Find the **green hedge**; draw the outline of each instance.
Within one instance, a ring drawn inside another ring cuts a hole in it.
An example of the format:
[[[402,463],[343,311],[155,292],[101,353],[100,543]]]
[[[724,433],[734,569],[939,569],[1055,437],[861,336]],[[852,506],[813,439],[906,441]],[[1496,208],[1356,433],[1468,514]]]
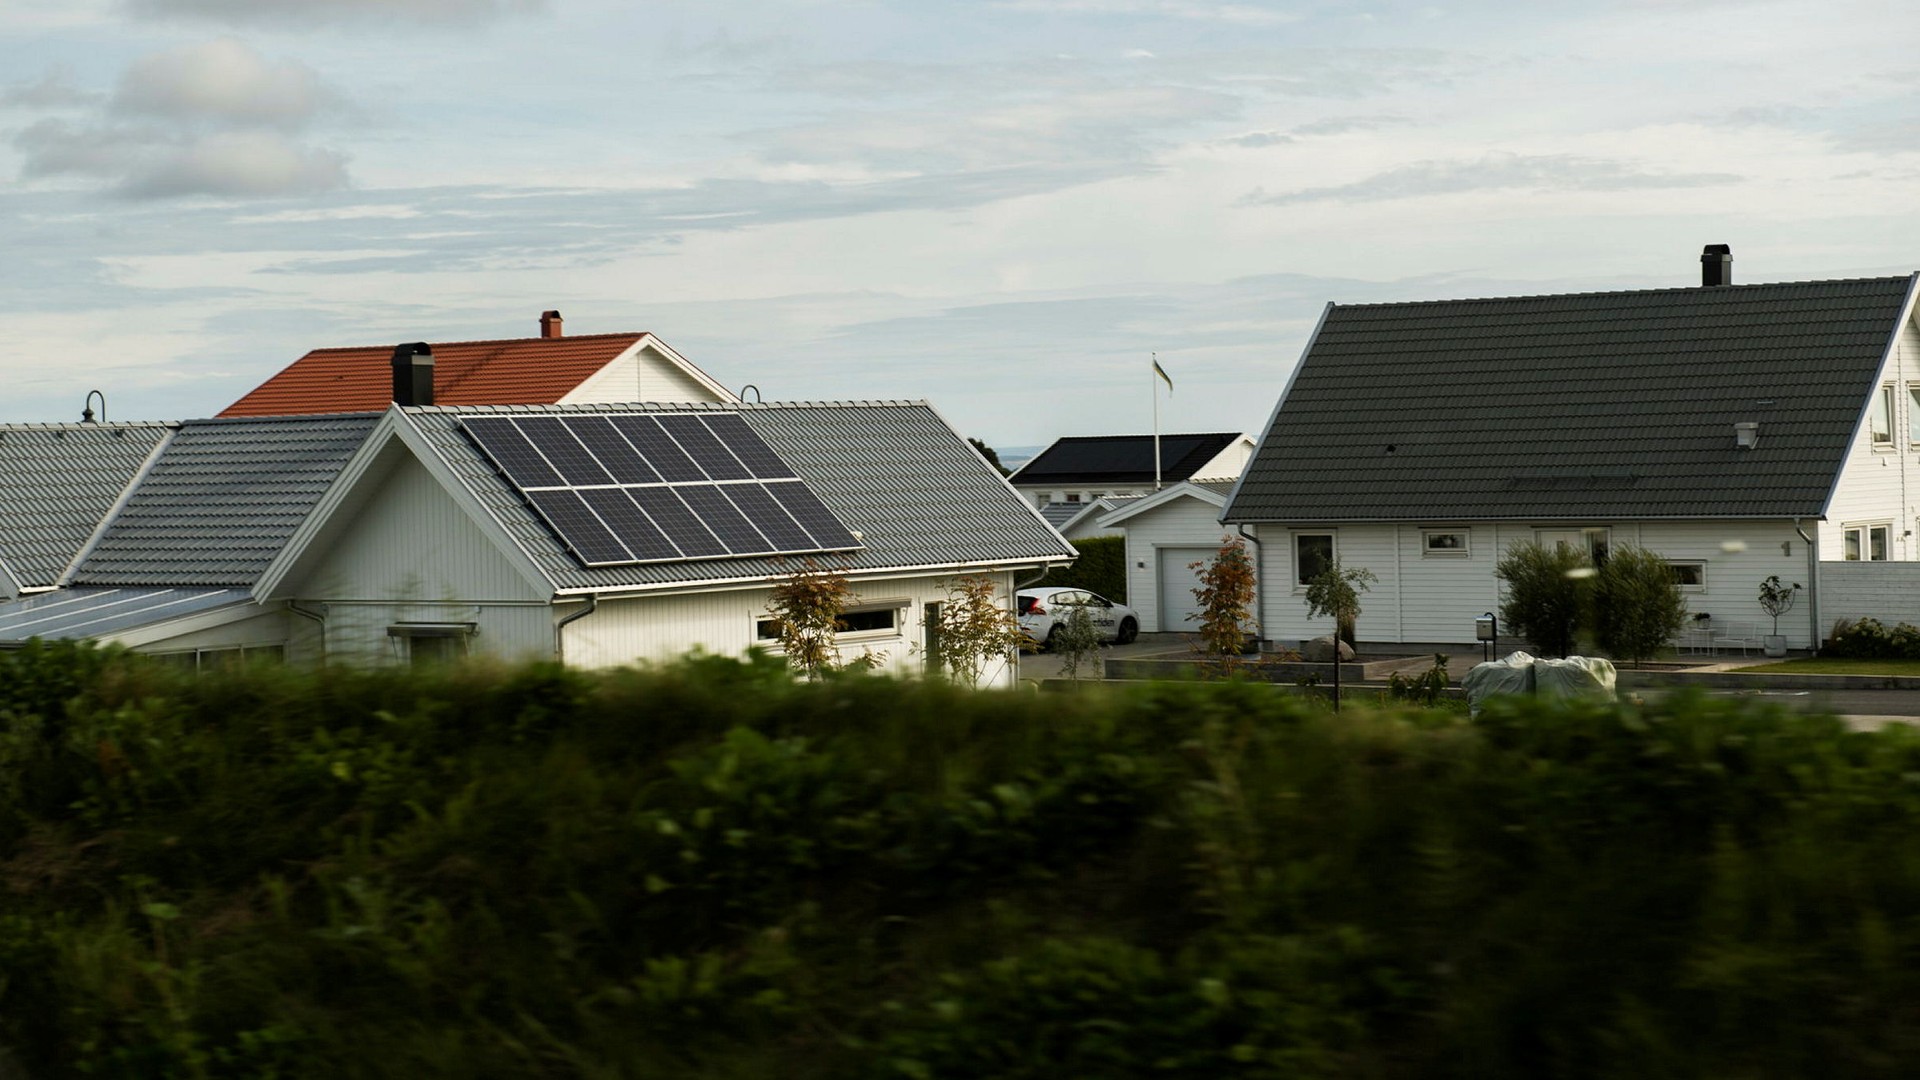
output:
[[[1070,587],[1087,589],[1120,603],[1127,603],[1127,575],[1125,536],[1102,536],[1071,541],[1081,554],[1072,566],[1051,570],[1035,587]]]
[[[1264,685],[1195,683],[1069,694],[981,693],[872,677],[797,684],[777,663],[703,659],[655,670],[587,674],[546,666],[371,673],[250,670],[201,681],[115,654],[59,647],[0,656],[0,1070],[52,1077],[1214,1077],[1893,1077],[1920,1061],[1920,858],[1920,738],[1903,726],[1869,734],[1732,701],[1676,696],[1642,708],[1501,701],[1476,720],[1413,710],[1324,712]]]
[[[1853,659],[1920,659],[1920,628],[1902,621],[1890,630],[1875,618],[1865,618],[1857,620],[1842,620],[1836,624],[1831,635],[1819,650],[1822,657]]]

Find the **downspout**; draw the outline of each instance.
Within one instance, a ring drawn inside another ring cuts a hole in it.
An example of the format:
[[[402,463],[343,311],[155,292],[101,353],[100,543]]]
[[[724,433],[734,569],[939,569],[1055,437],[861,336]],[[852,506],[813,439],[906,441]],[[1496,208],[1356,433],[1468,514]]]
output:
[[[1811,650],[1817,653],[1821,645],[1819,630],[1818,595],[1818,556],[1816,543],[1802,527],[1800,519],[1795,519],[1794,526],[1795,530],[1807,548],[1808,576],[1808,608],[1810,643]]]
[[[1252,543],[1255,550],[1255,568],[1256,572],[1255,593],[1255,609],[1256,635],[1262,642],[1266,641],[1264,615],[1265,580],[1264,573],[1264,554],[1262,546],[1256,535],[1247,532],[1245,523],[1236,523],[1236,532],[1243,538]]]
[[[324,615],[301,608],[297,601],[289,600],[286,605],[290,612],[311,620],[316,624],[319,636],[320,665],[324,667],[328,661],[328,646],[325,620]]]
[[[585,595],[586,605],[583,609],[564,617],[555,624],[555,646],[556,658],[561,664],[565,664],[564,630],[568,625],[595,612],[598,606],[597,594],[589,593]]]

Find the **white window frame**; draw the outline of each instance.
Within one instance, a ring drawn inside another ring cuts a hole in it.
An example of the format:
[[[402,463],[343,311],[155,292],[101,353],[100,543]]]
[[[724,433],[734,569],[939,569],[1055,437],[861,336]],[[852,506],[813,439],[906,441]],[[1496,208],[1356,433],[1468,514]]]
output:
[[[1666,559],[1667,564],[1672,568],[1688,567],[1697,570],[1697,583],[1691,584],[1684,582],[1679,582],[1679,587],[1683,593],[1699,593],[1707,591],[1707,564],[1704,560],[1684,559]]]
[[[1908,383],[1907,387],[1909,398],[1908,406],[1909,434],[1909,446],[1920,447],[1920,383]]]
[[[1843,544],[1843,561],[1892,561],[1892,534],[1890,522],[1848,523],[1842,527]],[[1872,541],[1875,532],[1882,533],[1882,556],[1876,560],[1872,555]]]
[[[1422,529],[1422,558],[1471,558],[1471,531],[1466,529]],[[1446,538],[1454,538],[1458,543],[1448,543]],[[1435,541],[1442,541],[1437,547]]]
[[[1303,579],[1300,541],[1310,537],[1326,537],[1328,544],[1330,565],[1337,565],[1339,561],[1338,533],[1331,529],[1303,529],[1294,531],[1290,535],[1290,557],[1292,561],[1293,592],[1302,593],[1307,589],[1307,582]]]
[[[1600,552],[1611,552],[1611,532],[1610,527],[1599,526],[1587,527],[1538,527],[1535,531],[1535,541],[1543,546],[1547,544],[1547,537],[1560,533],[1576,533],[1580,535],[1590,560],[1596,567],[1604,560]]]
[[[893,616],[891,626],[870,629],[838,631],[835,635],[835,642],[858,642],[899,638],[905,636],[907,621],[903,612],[912,605],[909,598],[888,598],[874,601],[863,601],[848,605],[841,612],[842,616],[889,610]],[[753,633],[756,643],[779,643],[778,633],[772,629],[778,621],[766,613],[754,616]]]
[[[1869,414],[1869,430],[1872,447],[1877,450],[1891,450],[1894,445],[1895,400],[1893,383],[1880,385]]]

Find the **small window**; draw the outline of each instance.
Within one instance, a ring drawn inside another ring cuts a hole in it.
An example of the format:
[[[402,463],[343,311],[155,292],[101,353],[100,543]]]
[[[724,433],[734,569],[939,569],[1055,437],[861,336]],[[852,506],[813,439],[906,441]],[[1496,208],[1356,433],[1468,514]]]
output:
[[[1920,385],[1909,384],[1909,436],[1910,442],[1916,445],[1920,445]]]
[[[154,660],[172,667],[198,672],[223,671],[260,663],[283,663],[285,659],[285,646],[278,644],[265,644],[214,648],[156,654],[151,654]]]
[[[1065,502],[1076,504],[1081,502],[1082,498],[1080,493],[1076,492],[1066,494]]]
[[[1847,526],[1843,532],[1843,557],[1845,561],[1888,561],[1890,557],[1890,524]]]
[[[387,633],[394,643],[398,659],[414,666],[427,666],[457,661],[467,657],[469,641],[477,628],[475,624],[464,622],[443,623],[404,623],[388,626]]]
[[[1463,558],[1470,557],[1470,533],[1466,531],[1425,530],[1423,534],[1423,556],[1431,558]]]
[[[1706,585],[1705,578],[1706,574],[1704,562],[1694,561],[1669,561],[1668,565],[1676,584],[1684,591],[1704,591]]]
[[[1294,535],[1296,584],[1303,587],[1315,577],[1332,566],[1336,558],[1334,536],[1329,533],[1303,533]]]
[[[1882,386],[1876,395],[1870,417],[1871,442],[1877,447],[1892,445],[1893,397],[1893,386]]]
[[[898,603],[881,606],[863,606],[841,613],[835,637],[854,635],[893,633],[899,628],[899,614],[905,603]],[[780,634],[780,621],[768,618],[755,621],[755,637],[761,641],[778,641]]]

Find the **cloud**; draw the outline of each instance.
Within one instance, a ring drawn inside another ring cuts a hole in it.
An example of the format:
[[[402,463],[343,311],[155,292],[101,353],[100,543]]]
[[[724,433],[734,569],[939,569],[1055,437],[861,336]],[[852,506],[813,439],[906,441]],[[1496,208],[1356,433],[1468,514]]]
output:
[[[372,22],[399,22],[452,26],[485,24],[507,16],[545,10],[547,0],[125,0],[127,8],[137,15],[163,19],[199,19],[231,24],[319,25]]]
[[[84,94],[53,75],[20,95],[38,101],[92,103],[91,113],[78,119],[46,117],[14,133],[13,144],[23,157],[21,175],[27,179],[78,178],[97,181],[109,191],[139,200],[189,196],[254,197],[308,194],[342,188],[348,183],[344,155],[297,141],[293,135],[342,102],[309,67],[293,61],[271,61],[236,40],[222,39],[170,49],[137,59],[127,67],[111,97]]]
[[[1295,139],[1287,134],[1271,131],[1260,131],[1220,140],[1223,144],[1252,149],[1257,149],[1293,143]]]
[[[1309,136],[1337,135],[1403,125],[1411,123],[1408,118],[1388,115],[1333,117],[1300,125],[1294,128],[1292,133],[1296,135]]]
[[[1242,25],[1278,25],[1299,21],[1300,15],[1250,4],[1203,2],[1199,0],[1003,0],[993,6],[1021,13],[1083,15],[1102,17],[1121,15],[1153,15],[1190,20],[1221,22]]]
[[[100,94],[83,90],[76,84],[71,69],[60,68],[50,71],[36,82],[15,83],[0,90],[0,107],[50,110],[86,107],[98,104],[101,100]]]
[[[203,121],[244,126],[265,125],[292,131],[308,125],[330,97],[315,71],[295,61],[272,62],[233,38],[225,38],[155,53],[135,61],[122,76],[109,106],[116,113],[196,122]]]
[[[1240,205],[1282,205],[1321,201],[1377,201],[1493,190],[1570,191],[1608,191],[1682,188],[1737,183],[1741,177],[1719,173],[1652,173],[1617,161],[1568,155],[1524,155],[1496,152],[1471,161],[1421,162],[1385,171],[1351,184],[1273,193],[1258,188],[1240,200]]]

